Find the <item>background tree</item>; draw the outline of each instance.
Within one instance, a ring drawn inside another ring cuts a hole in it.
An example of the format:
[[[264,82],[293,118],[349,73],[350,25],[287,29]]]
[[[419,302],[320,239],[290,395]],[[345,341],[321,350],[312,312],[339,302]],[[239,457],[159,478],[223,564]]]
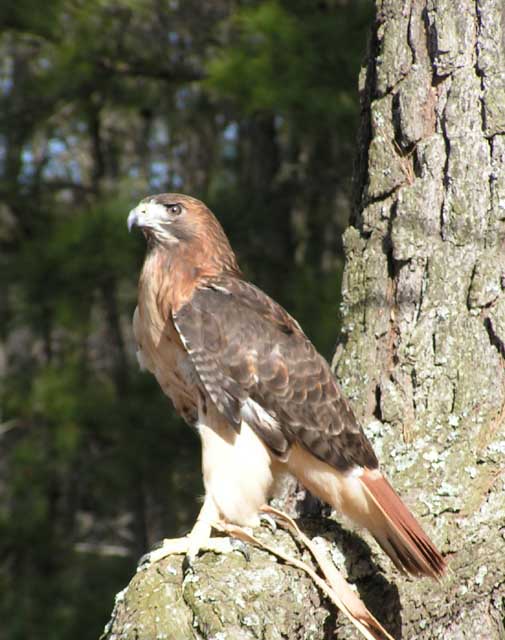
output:
[[[185,533],[199,508],[195,497],[201,490],[198,440],[173,414],[153,380],[137,371],[130,325],[144,243],[126,234],[125,218],[131,205],[150,192],[182,190],[206,200],[223,221],[248,275],[296,314],[316,344],[329,357],[333,351],[342,255],[340,236],[349,211],[351,161],[358,110],[355,82],[371,14],[368,2],[257,1],[145,0],[52,0],[44,3],[22,0],[0,6],[0,575],[0,638],[97,638],[109,616],[115,593],[126,583],[139,556],[163,536]]]
[[[505,220],[503,205],[505,191],[505,96],[504,25],[502,4],[489,0],[451,2],[378,1],[367,66],[361,77],[362,113],[353,216],[344,236],[346,267],[343,282],[342,339],[334,359],[335,370],[395,484],[421,517],[450,562],[451,573],[442,584],[404,579],[384,565],[381,584],[363,552],[335,560],[356,584],[366,601],[396,637],[441,638],[503,638],[505,587],[503,576],[505,504],[503,498],[505,387]],[[136,628],[138,612],[144,624],[153,623],[142,595],[162,587],[179,603],[164,616],[185,616],[189,626],[179,625],[172,637],[192,637],[194,626],[201,637],[295,637],[327,638],[335,627],[321,625],[321,604],[304,583],[294,584],[291,570],[271,564],[265,572],[265,557],[256,553],[257,584],[252,587],[251,567],[236,569],[237,558],[220,564],[210,557],[202,562],[198,583],[181,582],[176,560],[166,561],[167,574],[138,574],[116,607],[107,638],[122,628],[126,619]],[[339,638],[357,637],[353,629],[338,626]],[[342,533],[332,529],[332,537],[342,545]],[[291,589],[295,602],[286,599]]]

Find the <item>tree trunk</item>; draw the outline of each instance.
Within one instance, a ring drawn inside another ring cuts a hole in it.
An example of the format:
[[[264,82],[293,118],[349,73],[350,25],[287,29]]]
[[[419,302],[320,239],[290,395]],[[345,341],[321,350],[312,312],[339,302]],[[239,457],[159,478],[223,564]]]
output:
[[[395,486],[414,509],[449,560],[452,574],[439,585],[397,579],[402,607],[402,629],[405,637],[439,638],[503,638],[505,535],[504,465],[505,371],[505,6],[501,0],[434,0],[411,2],[393,0],[379,3],[368,66],[362,80],[362,123],[353,220],[344,237],[347,258],[343,287],[343,341],[334,362],[338,376]]]
[[[335,562],[356,584],[367,605],[396,638],[504,638],[505,560],[504,440],[505,402],[505,16],[502,0],[391,0],[378,3],[368,63],[362,78],[362,120],[353,217],[344,239],[347,259],[343,295],[343,339],[334,359],[336,372],[394,484],[450,561],[450,574],[442,583],[400,577],[374,543],[372,550],[354,535],[323,519],[305,525],[333,542]],[[332,638],[357,638],[357,632],[340,619],[304,575],[255,550],[248,564],[235,554],[221,558],[206,553],[198,562],[196,574],[181,582],[181,558],[173,558],[136,575],[118,600],[104,638],[221,638]],[[269,542],[288,547],[293,554],[299,553],[284,533]]]

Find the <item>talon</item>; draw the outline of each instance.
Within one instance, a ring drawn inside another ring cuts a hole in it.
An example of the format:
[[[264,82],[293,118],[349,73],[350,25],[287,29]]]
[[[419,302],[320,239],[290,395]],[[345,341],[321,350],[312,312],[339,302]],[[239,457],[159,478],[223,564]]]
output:
[[[137,563],[137,571],[145,569],[150,565],[170,555],[184,552],[184,547],[185,543],[184,539],[163,539],[153,544],[150,550],[140,557]]]
[[[147,552],[141,556],[137,563],[137,571],[140,571],[146,569],[151,563],[151,552]]]
[[[189,553],[184,556],[182,564],[182,570],[184,578],[188,575],[195,575],[195,566],[194,562],[197,557]]]
[[[171,539],[164,539],[153,546],[150,551],[143,555],[140,559],[137,565],[137,570],[141,570],[146,568],[150,565],[172,555],[178,555],[188,553],[189,540],[186,536],[181,538]]]
[[[249,545],[242,541],[235,538],[230,538],[230,543],[232,550],[237,551],[242,554],[242,555],[247,562],[250,562],[250,558],[251,560]]]
[[[262,513],[259,515],[260,521],[260,523],[265,525],[269,528],[273,534],[276,534],[278,529],[276,521],[269,515],[266,513]]]
[[[166,540],[162,539],[153,544],[151,548],[151,552],[159,549],[163,547],[165,543],[165,541]],[[149,554],[144,554],[147,555]]]

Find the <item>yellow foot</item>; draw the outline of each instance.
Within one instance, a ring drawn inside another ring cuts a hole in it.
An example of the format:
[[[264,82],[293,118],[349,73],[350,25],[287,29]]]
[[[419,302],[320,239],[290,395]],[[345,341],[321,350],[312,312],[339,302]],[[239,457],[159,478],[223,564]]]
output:
[[[184,570],[192,568],[195,559],[200,551],[210,551],[221,554],[229,553],[233,551],[239,551],[249,561],[249,551],[245,542],[250,542],[251,534],[241,528],[226,524],[221,519],[218,511],[211,497],[207,495],[196,522],[189,534],[185,537],[170,539],[164,539],[159,546],[142,557],[138,565],[139,569],[169,556],[179,554],[186,555],[183,566]],[[228,537],[219,537],[211,538],[211,532],[212,528]],[[273,529],[276,525],[270,517],[263,518]]]
[[[171,555],[185,555],[185,569],[191,568],[196,557],[199,551],[209,551],[220,554],[226,554],[235,551],[239,551],[249,561],[249,554],[245,545],[239,541],[228,537],[221,537],[209,538],[205,541],[200,542],[198,549],[194,549],[194,541],[189,535],[184,537],[169,539],[163,539],[158,547],[149,552],[142,557],[138,564],[138,569],[142,569]]]

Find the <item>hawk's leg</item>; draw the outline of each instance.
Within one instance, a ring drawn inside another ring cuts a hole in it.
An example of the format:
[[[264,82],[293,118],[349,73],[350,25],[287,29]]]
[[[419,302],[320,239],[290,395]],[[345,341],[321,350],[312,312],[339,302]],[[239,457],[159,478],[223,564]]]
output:
[[[138,563],[139,568],[161,560],[171,555],[181,554],[186,556],[185,563],[186,567],[191,567],[196,557],[200,551],[210,551],[222,554],[237,550],[241,552],[248,560],[248,554],[241,543],[236,540],[226,537],[211,537],[211,532],[213,525],[217,530],[223,531],[215,504],[211,497],[207,495],[196,522],[189,534],[183,537],[163,540],[159,546],[143,556]]]
[[[212,496],[207,493],[203,504],[194,526],[188,536],[189,544],[188,546],[187,557],[190,563],[195,559],[199,552],[211,538],[212,526],[218,523],[220,519],[219,514]]]

